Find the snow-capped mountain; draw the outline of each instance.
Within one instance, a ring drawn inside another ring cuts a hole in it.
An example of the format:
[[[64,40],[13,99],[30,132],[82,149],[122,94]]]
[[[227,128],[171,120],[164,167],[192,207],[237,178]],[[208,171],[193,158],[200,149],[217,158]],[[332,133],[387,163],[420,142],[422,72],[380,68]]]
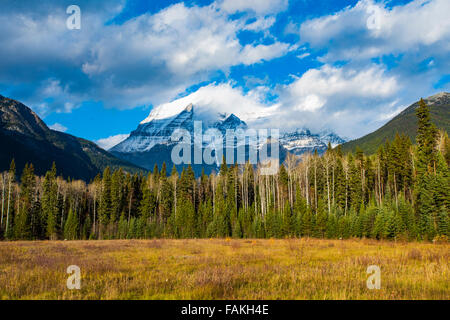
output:
[[[181,128],[193,133],[193,105],[191,104],[182,109],[178,114],[162,114],[160,109],[155,109],[150,113],[149,117],[140,123],[136,130],[133,131],[127,139],[110,149],[110,151],[123,153],[146,152],[151,150],[154,146],[159,144],[166,145],[171,143],[170,138],[172,134],[176,129]]]
[[[156,162],[160,167],[164,161],[168,167],[172,165],[170,156],[172,148],[178,143],[171,140],[171,136],[176,129],[185,129],[194,137],[194,121],[202,121],[202,132],[212,128],[218,129],[225,138],[226,130],[247,129],[252,127],[233,113],[209,113],[202,110],[197,111],[194,105],[190,104],[184,107],[170,108],[164,109],[160,107],[154,109],[146,119],[140,123],[137,129],[133,131],[127,139],[110,149],[113,154],[121,158],[151,170]],[[334,147],[344,142],[344,140],[332,132],[326,131],[316,134],[311,133],[308,129],[298,129],[298,130],[281,134],[279,138],[281,154],[288,152],[299,155],[305,152],[317,150],[320,154],[325,151],[329,142]],[[209,169],[217,167],[217,165],[211,165]],[[206,166],[200,165],[197,171]],[[284,156],[280,156],[280,160],[284,161]],[[258,150],[261,145],[255,146]],[[204,141],[202,147],[205,147]]]
[[[320,139],[319,135],[315,135],[311,133],[309,129],[298,129],[298,130],[291,132],[286,133],[280,136],[280,144],[284,147],[290,152],[299,155],[304,153],[308,151],[312,151],[317,150],[321,152],[327,149],[327,144]]]
[[[326,144],[330,143],[332,147],[333,148],[334,148],[341,144],[345,143],[348,139],[344,138],[339,136],[333,132],[328,130],[326,130],[319,133],[319,139]]]
[[[329,142],[333,148],[347,141],[345,140],[334,133],[328,130],[320,132],[316,134],[311,133],[309,129],[298,129],[295,131],[286,133],[280,136],[280,142],[283,147],[293,154],[300,155],[306,152],[312,152],[316,150],[320,154],[327,150]]]
[[[214,123],[213,127],[217,129],[224,135],[226,134],[226,130],[247,129],[248,127],[246,123],[233,114],[229,115],[225,114],[221,114],[220,116],[220,120],[219,120],[215,123]]]

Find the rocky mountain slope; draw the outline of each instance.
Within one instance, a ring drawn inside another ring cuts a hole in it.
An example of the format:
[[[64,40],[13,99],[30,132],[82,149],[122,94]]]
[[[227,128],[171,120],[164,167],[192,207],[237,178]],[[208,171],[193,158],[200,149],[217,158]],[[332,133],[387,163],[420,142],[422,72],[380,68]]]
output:
[[[132,172],[145,171],[137,166],[115,157],[92,142],[64,133],[52,130],[29,108],[18,101],[0,96],[0,171],[8,170],[11,160],[15,159],[18,175],[26,163],[32,163],[37,174],[42,175],[51,168],[53,162],[56,163],[58,174],[68,177],[79,179],[90,180],[107,166],[114,168],[122,167],[126,171]]]
[[[371,154],[376,152],[379,146],[384,144],[386,139],[393,140],[396,133],[403,133],[409,136],[414,143],[417,132],[417,120],[415,111],[419,104],[415,102],[379,129],[365,136],[355,140],[350,141],[342,145],[343,151],[355,151],[357,146],[362,149],[365,153]],[[450,130],[450,93],[446,92],[442,92],[424,99],[424,100],[430,108],[431,119],[439,129],[443,129],[449,132]]]
[[[195,106],[190,104],[181,109],[178,105],[176,110],[157,108],[153,110],[147,118],[138,125],[137,129],[132,132],[128,138],[112,148],[110,152],[118,157],[151,170],[155,163],[160,167],[164,161],[167,166],[172,166],[171,151],[177,143],[171,140],[171,136],[177,128],[186,130],[192,136],[192,149],[194,144],[193,140],[195,121],[201,121],[201,130],[203,134],[210,129],[217,129],[224,138],[227,131],[240,129],[244,130],[251,129],[247,123],[234,114],[220,113],[213,116],[209,113],[206,117],[204,111],[197,112]],[[312,134],[307,128],[281,134],[279,138],[280,146],[280,160],[283,161],[287,151],[299,155],[305,152],[317,150],[320,154],[325,151],[329,142],[334,146],[346,141],[330,131],[317,134]],[[207,173],[213,170],[217,170],[219,166],[217,162],[215,165],[194,165],[194,171],[199,172],[204,168]],[[254,143],[246,141],[246,159],[248,159],[249,148],[253,147],[259,150],[266,141]],[[202,148],[207,147],[203,141]]]

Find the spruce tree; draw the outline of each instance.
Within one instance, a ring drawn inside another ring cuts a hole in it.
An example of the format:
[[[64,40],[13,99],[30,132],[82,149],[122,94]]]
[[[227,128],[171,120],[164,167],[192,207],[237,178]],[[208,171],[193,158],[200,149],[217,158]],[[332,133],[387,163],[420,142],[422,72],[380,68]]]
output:
[[[108,234],[106,228],[110,220],[112,210],[111,187],[111,172],[109,166],[103,171],[102,184],[102,189],[100,194],[99,213],[100,233],[100,237],[103,238]]]
[[[76,212],[73,211],[72,207],[70,207],[68,216],[64,226],[64,238],[68,240],[74,240],[78,238],[78,229],[79,231],[78,218]]]

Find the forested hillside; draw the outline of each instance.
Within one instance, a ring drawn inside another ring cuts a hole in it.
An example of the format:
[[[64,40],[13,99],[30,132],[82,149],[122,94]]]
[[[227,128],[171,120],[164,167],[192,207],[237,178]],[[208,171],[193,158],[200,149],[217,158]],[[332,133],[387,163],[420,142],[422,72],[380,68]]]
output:
[[[13,157],[16,165],[21,172],[27,162],[32,162],[36,173],[43,176],[52,166],[53,161],[58,167],[59,173],[63,176],[88,181],[104,170],[107,166],[117,169],[120,167],[130,173],[145,172],[147,170],[115,157],[92,142],[65,133],[52,130],[40,119],[38,115],[25,105],[15,100],[0,96],[0,170],[7,170]]]
[[[112,171],[108,167],[89,184],[82,181],[66,180],[58,176],[56,166],[42,177],[35,176],[33,165],[26,165],[19,181],[15,181],[15,165],[1,175],[1,234],[4,239],[109,239],[167,237],[174,238],[217,237],[316,237],[336,238],[367,237],[379,239],[441,239],[449,236],[450,183],[449,179],[450,141],[446,132],[438,131],[431,121],[428,106],[422,100],[416,111],[418,122],[417,144],[413,145],[408,136],[400,135],[380,146],[376,154],[366,155],[360,150],[344,155],[340,147],[335,149],[329,148],[324,155],[306,154],[299,159],[290,154],[276,175],[265,176],[251,165],[240,166],[223,163],[218,174],[204,175],[196,179],[191,166],[179,173],[173,169],[169,175],[164,164],[160,171],[157,167],[148,176],[126,173],[121,169]]]
[[[416,110],[419,106],[419,102],[416,102],[404,110],[383,126],[377,130],[365,136],[355,140],[344,143],[342,147],[344,152],[350,151],[355,152],[357,147],[358,147],[366,153],[371,154],[375,153],[380,145],[385,143],[386,140],[393,140],[397,133],[402,133],[409,137],[414,144],[417,132]],[[450,93],[443,92],[427,98],[425,101],[429,107],[430,111],[431,120],[438,128],[447,132],[450,130]]]

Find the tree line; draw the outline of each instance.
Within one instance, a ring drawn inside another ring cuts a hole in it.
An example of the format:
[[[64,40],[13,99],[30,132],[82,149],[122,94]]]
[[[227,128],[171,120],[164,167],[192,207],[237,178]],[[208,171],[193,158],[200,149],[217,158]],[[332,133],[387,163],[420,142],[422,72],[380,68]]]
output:
[[[190,165],[179,173],[174,167],[169,175],[165,163],[159,171],[157,165],[149,175],[125,173],[121,168],[113,172],[108,168],[88,184],[79,180],[64,179],[57,175],[55,164],[43,177],[35,176],[32,163],[26,165],[18,182],[13,159],[9,172],[1,173],[1,204],[0,237],[7,240],[62,239],[112,239],[233,237],[237,238],[304,237],[335,238],[365,237],[379,239],[428,240],[447,239],[450,234],[449,201],[450,140],[446,132],[439,132],[432,123],[427,105],[422,99],[416,112],[419,126],[415,146],[407,136],[396,134],[394,141],[386,141],[374,155],[366,155],[358,148],[355,153],[342,154],[340,146],[333,149],[330,145],[324,155],[307,153],[299,157],[289,154],[276,175],[260,175],[261,168],[250,165],[227,165],[224,158],[218,173],[196,177]]]

